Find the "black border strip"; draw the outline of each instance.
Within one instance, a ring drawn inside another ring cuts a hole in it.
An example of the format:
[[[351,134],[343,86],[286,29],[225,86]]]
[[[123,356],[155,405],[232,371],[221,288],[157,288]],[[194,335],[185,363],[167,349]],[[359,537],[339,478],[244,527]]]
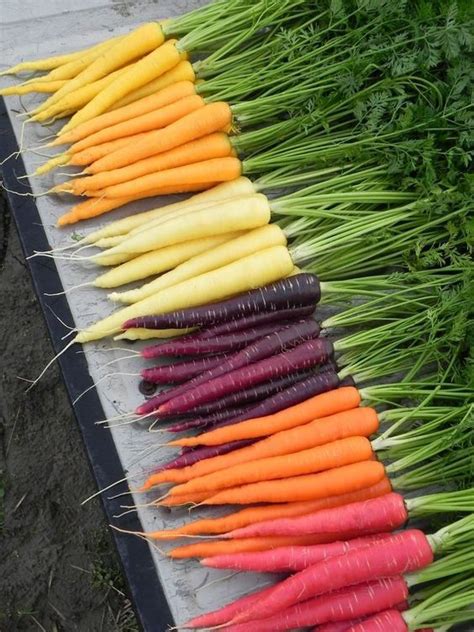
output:
[[[132,603],[139,622],[145,632],[164,632],[174,622],[154,565],[148,544],[141,539],[111,530],[130,592]],[[104,488],[125,475],[111,433],[94,423],[105,416],[96,388],[92,390],[73,407],[87,453],[92,473],[99,489]],[[65,344],[61,339],[65,332],[57,317],[66,323],[72,323],[73,319],[66,297],[46,298],[45,293],[61,292],[63,288],[55,263],[52,259],[34,258],[27,261],[34,288],[43,313],[55,352],[62,350]],[[46,250],[50,248],[34,198],[8,194],[8,199],[25,256],[36,250]],[[77,345],[62,355],[58,360],[70,402],[92,384],[85,356],[77,353]],[[19,150],[3,97],[0,101],[0,160]],[[1,168],[6,189],[27,191],[31,190],[28,185],[20,185],[17,177],[25,175],[25,168],[22,158],[8,160]],[[115,522],[113,516],[121,512],[119,499],[109,499],[105,493],[101,498],[108,523]],[[123,529],[144,531],[136,514],[129,514],[120,525]],[[129,491],[128,485],[124,483],[114,488],[114,494]]]

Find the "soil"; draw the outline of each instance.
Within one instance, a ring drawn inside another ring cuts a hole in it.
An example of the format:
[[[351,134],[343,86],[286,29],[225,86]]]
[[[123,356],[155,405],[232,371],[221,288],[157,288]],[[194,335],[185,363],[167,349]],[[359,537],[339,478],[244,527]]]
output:
[[[26,393],[27,384],[21,377],[31,378],[37,376],[53,353],[13,223],[4,202],[0,206],[0,413],[0,631],[5,632],[30,632],[38,629],[47,632],[130,632],[138,630],[99,502],[80,503],[95,490],[80,436],[57,367],[50,369],[36,387]]]

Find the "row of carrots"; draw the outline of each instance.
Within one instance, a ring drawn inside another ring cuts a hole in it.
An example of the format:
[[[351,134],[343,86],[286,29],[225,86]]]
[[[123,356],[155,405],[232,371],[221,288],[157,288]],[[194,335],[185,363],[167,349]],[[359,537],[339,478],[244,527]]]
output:
[[[285,573],[285,579],[187,623],[182,627],[270,631],[313,627],[320,632],[431,629],[444,630],[472,618],[473,580],[472,398],[469,356],[473,282],[466,227],[470,209],[466,170],[463,89],[453,70],[465,51],[465,16],[437,5],[432,11],[327,3],[316,12],[312,1],[220,0],[171,21],[143,25],[131,33],[69,55],[20,64],[10,72],[47,71],[45,75],[1,91],[6,95],[45,92],[52,95],[29,113],[30,121],[47,122],[74,114],[49,145],[69,147],[36,170],[38,176],[68,164],[84,170],[49,189],[49,193],[88,196],[57,221],[62,226],[101,215],[140,199],[176,192],[203,191],[186,200],[112,221],[73,244],[40,255],[113,267],[79,287],[115,288],[153,278],[141,286],[108,295],[127,306],[79,332],[71,344],[114,336],[131,340],[174,337],[131,355],[161,364],[140,369],[145,402],[109,423],[148,419],[170,433],[193,432],[167,443],[182,450],[150,475],[136,493],[159,492],[150,502],[157,507],[245,505],[223,517],[188,521],[178,528],[142,534],[152,542],[197,536],[200,540],[168,550],[171,558],[197,557],[209,568]],[[437,516],[446,523],[439,530],[402,529],[407,522]],[[393,60],[413,56],[414,49],[421,60],[405,72]],[[443,43],[447,26],[459,37],[457,50]],[[313,313],[320,301],[330,309],[329,316],[317,323]],[[102,251],[89,257],[78,252],[91,246]],[[428,32],[430,61],[422,62]],[[173,384],[155,395],[155,385]]]

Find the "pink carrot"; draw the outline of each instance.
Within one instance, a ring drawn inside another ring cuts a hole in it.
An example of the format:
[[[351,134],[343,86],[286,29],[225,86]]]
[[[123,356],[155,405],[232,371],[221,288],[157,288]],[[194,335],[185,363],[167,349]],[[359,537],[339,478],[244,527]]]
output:
[[[282,547],[270,550],[251,553],[239,553],[220,555],[202,559],[201,564],[208,567],[223,569],[230,569],[242,571],[269,572],[297,572],[337,555],[342,555],[354,550],[360,549],[390,537],[388,534],[377,534],[344,541],[338,541],[326,544],[321,544],[302,546],[294,546]]]
[[[388,578],[383,578],[321,595],[296,604],[286,609],[282,609],[274,616],[258,620],[258,624],[254,621],[246,623],[227,626],[225,632],[278,632],[332,622],[344,621],[361,618],[394,606],[405,601],[408,595],[408,590],[405,580],[399,576]],[[259,607],[257,603],[248,607]]]
[[[304,370],[325,363],[333,353],[332,343],[326,338],[317,338],[305,341],[289,351],[283,352],[237,369],[201,384],[167,401],[158,408],[158,415],[162,411],[168,414],[172,412],[179,414],[194,407],[248,387],[289,374],[294,371]],[[143,407],[138,407],[137,414],[145,414]]]
[[[243,611],[251,605],[255,604],[262,598],[266,597],[274,588],[273,584],[255,593],[252,593],[242,597],[221,608],[212,612],[194,618],[182,625],[182,629],[208,628],[220,625],[229,621],[235,616]]]
[[[430,542],[422,531],[411,529],[392,535],[379,544],[350,552],[344,555],[334,557],[301,571],[279,583],[265,599],[259,599],[258,604],[251,606],[233,619],[230,623],[241,623],[268,618],[297,603],[324,593],[363,582],[385,577],[390,577],[422,568],[433,561],[433,552]]]
[[[232,531],[224,536],[232,538],[281,535],[300,535],[322,533],[339,533],[349,531],[357,533],[365,533],[392,530],[403,525],[408,520],[408,514],[403,496],[393,492],[377,498],[353,503],[341,507],[319,511],[300,517],[282,519],[262,522]]]
[[[408,632],[408,627],[400,611],[393,608],[389,608],[367,619],[348,628],[347,632],[380,632],[386,630],[393,632]]]
[[[357,619],[343,621],[333,622],[327,623],[316,627],[310,632],[346,632],[350,627],[355,625],[366,620],[366,617],[356,618]],[[393,606],[395,610],[402,611],[408,609],[408,602],[405,600]],[[416,632],[428,632],[428,630],[419,630]]]

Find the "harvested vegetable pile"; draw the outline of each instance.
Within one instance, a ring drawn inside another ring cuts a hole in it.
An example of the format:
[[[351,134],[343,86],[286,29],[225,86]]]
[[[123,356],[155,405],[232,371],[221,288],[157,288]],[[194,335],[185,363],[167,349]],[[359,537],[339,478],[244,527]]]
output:
[[[43,93],[50,95],[29,113],[24,124],[62,122],[56,137],[41,149],[62,147],[33,175],[44,178],[46,194],[71,197],[71,210],[56,219],[59,227],[104,215],[105,225],[51,251],[34,254],[96,267],[97,276],[65,292],[92,285],[122,307],[77,333],[68,346],[109,338],[150,341],[133,355],[145,398],[134,410],[107,421],[111,424],[146,422],[149,429],[168,436],[169,461],[145,476],[140,489],[153,507],[174,507],[184,516],[181,527],[138,534],[152,542],[197,537],[166,551],[172,559],[198,558],[205,567],[279,574],[275,583],[183,624],[183,628],[223,628],[237,632],[313,629],[319,632],[359,632],[430,629],[443,630],[474,618],[474,533],[472,353],[474,282],[472,259],[472,16],[468,2],[387,2],[283,0],[219,0],[173,20],[142,25],[130,33],[60,57],[20,63],[1,74],[37,73],[35,77],[0,90],[0,95]],[[108,222],[108,213],[144,197],[151,209]],[[193,196],[153,209],[153,197],[190,192]],[[207,507],[207,517],[195,521],[180,507]],[[227,506],[229,511],[216,517],[214,506]]]

